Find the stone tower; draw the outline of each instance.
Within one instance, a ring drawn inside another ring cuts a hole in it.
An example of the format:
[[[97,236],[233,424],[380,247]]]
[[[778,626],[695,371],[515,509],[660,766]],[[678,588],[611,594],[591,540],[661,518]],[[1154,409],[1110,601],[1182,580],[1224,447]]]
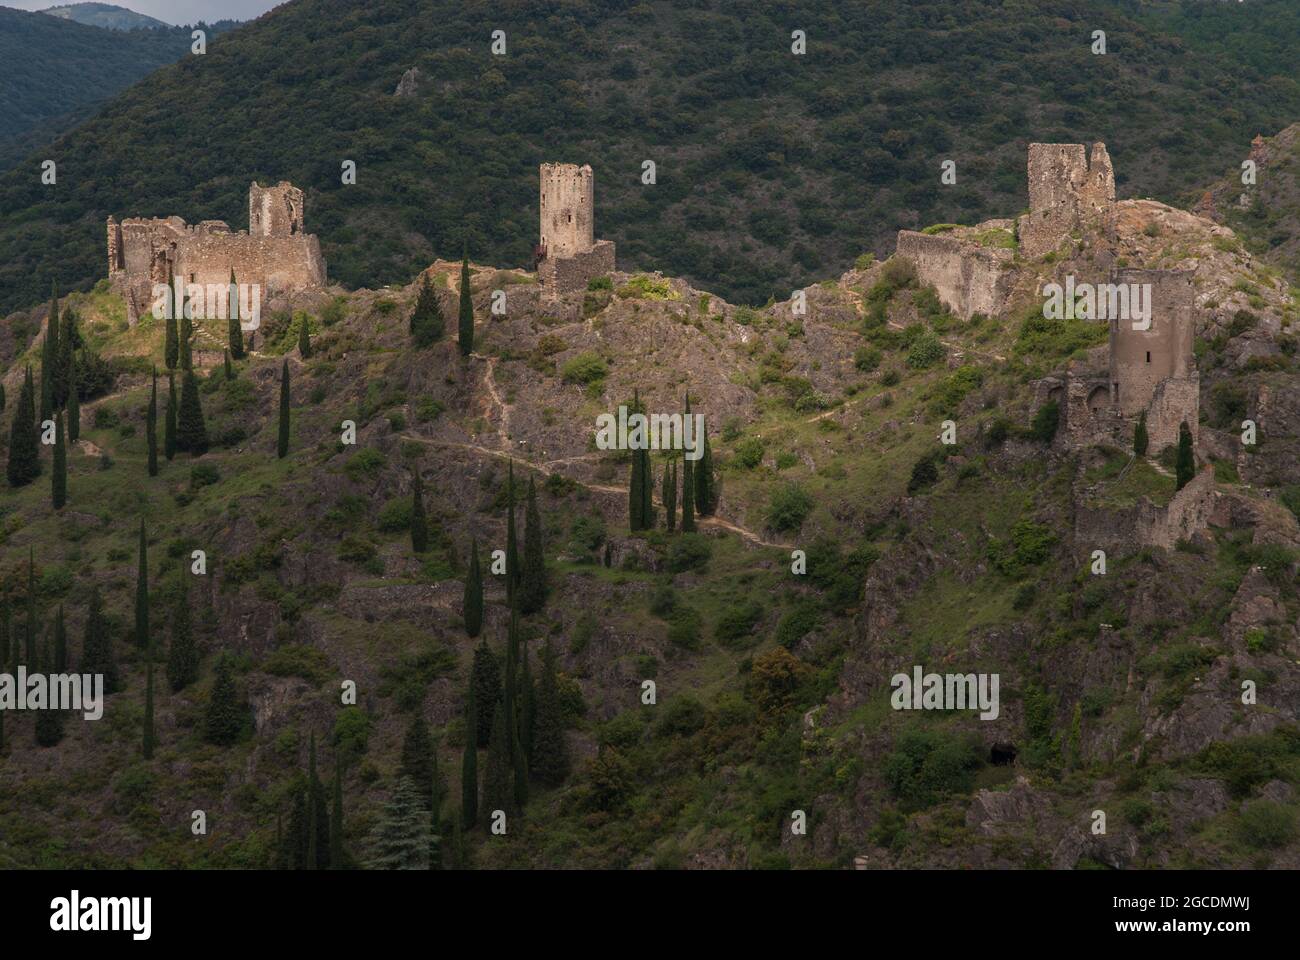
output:
[[[304,234],[304,193],[285,180],[272,187],[264,188],[254,181],[249,188],[249,236],[276,237],[300,236]]]
[[[569,257],[590,251],[594,245],[594,181],[591,166],[559,163],[543,163],[540,168],[540,242],[546,249],[546,257]]]
[[[1078,233],[1086,226],[1106,228],[1113,212],[1115,193],[1113,168],[1104,143],[1093,143],[1090,159],[1082,144],[1053,144],[1031,143],[1029,147],[1028,171],[1030,211],[1019,221],[1019,244],[1023,257],[1034,259],[1053,251],[1067,238]]]

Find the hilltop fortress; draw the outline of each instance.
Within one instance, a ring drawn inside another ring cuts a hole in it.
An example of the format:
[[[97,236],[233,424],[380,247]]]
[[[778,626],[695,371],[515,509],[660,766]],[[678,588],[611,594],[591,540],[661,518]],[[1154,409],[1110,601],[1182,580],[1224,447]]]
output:
[[[539,243],[535,251],[536,268],[544,302],[554,302],[566,294],[585,290],[590,279],[612,272],[615,268],[615,244],[611,241],[594,239],[594,181],[591,166],[558,163],[543,163],[539,171],[540,223]]]
[[[107,222],[107,253],[112,286],[126,301],[129,322],[134,325],[140,316],[152,310],[154,284],[165,284],[172,275],[187,284],[216,285],[226,289],[233,272],[239,284],[260,284],[263,296],[325,286],[326,271],[317,236],[305,233],[304,192],[283,180],[271,188],[252,183],[249,190],[249,231],[234,233],[224,221],[204,221],[194,226],[177,216],[162,218],[130,218],[119,222],[110,216]]]

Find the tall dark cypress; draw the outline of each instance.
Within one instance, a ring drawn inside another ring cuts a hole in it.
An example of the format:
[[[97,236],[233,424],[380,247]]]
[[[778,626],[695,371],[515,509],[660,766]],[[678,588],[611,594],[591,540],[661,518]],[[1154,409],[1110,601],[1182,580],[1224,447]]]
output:
[[[199,652],[194,640],[187,578],[188,573],[182,564],[181,586],[172,615],[170,628],[171,636],[166,670],[168,682],[173,692],[179,691],[198,679],[200,662]]]
[[[317,774],[315,734],[313,730],[310,735],[308,779],[308,843],[305,870],[315,870],[321,867],[322,855],[328,856],[328,824],[325,824],[326,832],[325,845],[321,844],[321,827],[320,802],[324,799],[320,795],[322,791]]]
[[[648,482],[644,472],[644,463],[639,450],[633,449],[631,453],[631,468],[629,484],[629,528],[632,533],[646,528],[646,521],[644,509],[644,488]],[[639,392],[634,391],[634,396],[631,413],[635,414],[640,412]]]
[[[520,575],[515,518],[515,487],[513,477],[513,459],[509,461],[508,474],[508,507],[506,561],[506,576],[507,596],[514,598]]]
[[[290,417],[290,389],[288,359],[283,361],[280,386],[279,415],[277,446],[277,458],[283,458],[287,455],[289,447]]]
[[[102,600],[98,585],[94,585],[89,600],[83,640],[82,657],[79,668],[81,673],[100,674],[104,675],[104,690],[105,694],[117,692],[119,687],[117,670],[112,648],[112,639],[104,619]]]
[[[192,456],[197,457],[207,452],[208,444],[205,422],[200,399],[197,379],[193,371],[187,367],[183,372],[180,402],[177,414],[176,435],[176,449],[189,452]]]
[[[559,693],[555,657],[548,638],[542,650],[542,673],[538,684],[533,729],[533,750],[530,769],[541,783],[554,786],[563,782],[568,775],[569,761],[564,729],[564,715]]]
[[[224,352],[224,374],[227,381],[232,380],[234,376],[230,351],[227,348]]]
[[[134,640],[137,646],[143,649],[148,648],[150,641],[148,581],[147,568],[147,545],[144,519],[141,518],[139,529],[137,579],[135,598],[135,623]]]
[[[477,821],[478,791],[477,758],[477,737],[475,733],[479,724],[473,684],[471,682],[468,699],[466,722],[466,735],[463,749],[461,783],[462,788],[461,821],[465,829],[472,828]]]
[[[177,328],[177,321],[178,305],[175,301],[174,290],[174,277],[169,267],[168,284],[168,290],[165,314],[165,327],[164,360],[166,368],[170,371],[176,370],[179,356],[179,350]]]
[[[80,389],[75,354],[69,365],[67,377],[68,378],[66,403],[67,423],[67,436],[70,443],[74,443],[79,440],[80,426]]]
[[[519,605],[522,613],[530,614],[540,611],[545,605],[547,593],[547,584],[541,523],[533,477],[530,473],[529,480],[525,520],[523,559],[519,592]]]
[[[483,591],[482,576],[477,547],[476,537],[472,542],[471,558],[466,580],[462,611],[467,637],[478,637],[482,627],[483,617]]]
[[[410,528],[413,553],[424,553],[428,548],[428,525],[423,500],[423,489],[420,469],[418,461],[413,468],[412,509]]]
[[[534,741],[537,689],[532,675],[527,646],[521,649],[520,700],[519,740],[523,756],[531,768]]]
[[[677,464],[675,456],[665,467],[662,494],[662,498],[665,508],[667,530],[671,533],[676,530],[677,484]]]
[[[528,791],[527,763],[520,734],[522,702],[523,704],[520,660],[526,657],[526,652],[521,653],[521,643],[517,605],[512,603],[508,641],[508,650],[505,689],[503,695],[503,704],[505,708],[506,733],[508,740],[508,753],[513,775],[514,810],[522,810],[527,801]]]
[[[154,367],[150,398],[146,418],[146,436],[148,455],[148,475],[152,477],[158,475],[157,422],[157,371]]]
[[[427,726],[422,716],[417,710],[408,726],[403,742],[400,757],[398,777],[410,777],[427,810],[432,800],[432,769],[431,760],[432,748]]]
[[[474,700],[478,707],[478,726],[473,730],[477,746],[482,747],[488,746],[491,730],[491,717],[502,695],[501,682],[501,669],[497,659],[485,642],[481,640],[474,652],[470,678],[470,683]]]
[[[145,760],[152,759],[153,755],[155,739],[154,726],[154,662],[152,644],[146,649],[146,694],[142,750],[142,754]]]
[[[54,369],[53,373],[54,391],[54,407],[56,409],[65,409],[69,401],[69,392],[75,367],[75,348],[79,335],[76,328],[76,314],[70,307],[64,310],[54,349]]]
[[[68,667],[66,626],[63,606],[61,603],[57,610],[54,628],[53,663],[53,671],[57,673],[65,673]]]
[[[682,513],[681,528],[684,533],[690,533],[696,530],[694,505],[695,497],[695,485],[693,471],[693,463],[689,458],[684,456],[682,466]],[[689,395],[687,395],[685,406],[685,417],[690,418],[690,406]]]
[[[299,332],[299,339],[298,343],[300,356],[303,360],[309,359],[312,353],[308,317],[304,314],[301,318]]]
[[[634,452],[634,456],[639,456],[642,462],[641,473],[642,480],[640,490],[642,500],[641,513],[645,530],[653,529],[655,525],[655,510],[653,504],[653,497],[654,479],[649,450],[642,449]]]
[[[709,516],[715,511],[717,495],[714,482],[711,449],[706,431],[703,437],[703,447],[700,459],[695,466],[695,506],[697,513],[701,516]]]
[[[515,808],[514,771],[509,749],[510,740],[507,728],[504,706],[499,704],[494,712],[482,797],[482,806],[486,814],[485,825],[490,828],[494,811],[503,810],[509,817]]]
[[[15,406],[12,420],[8,453],[7,478],[10,487],[21,487],[31,482],[41,473],[34,392],[31,369],[28,365],[18,401]]]
[[[63,415],[60,411],[55,417],[55,441],[53,453],[51,497],[54,511],[61,510],[67,503],[67,454],[63,426]]]
[[[460,353],[464,356],[469,356],[473,350],[474,330],[474,317],[472,295],[467,256],[465,255],[462,262],[460,282],[460,291],[458,325],[458,342]]]
[[[52,292],[51,306],[47,316],[46,329],[42,344],[40,373],[41,381],[39,418],[42,422],[51,418],[56,405],[55,376],[58,360],[59,317],[57,301],[57,286]]]
[[[36,712],[35,725],[35,743],[41,747],[49,747],[57,745],[63,738],[66,713],[61,710],[49,709],[47,704],[47,708]],[[36,669],[46,673],[50,672],[51,662],[48,641],[42,643],[40,658]]]
[[[1184,421],[1180,424],[1179,437],[1175,463],[1176,481],[1176,489],[1181,489],[1195,477],[1195,462],[1192,436],[1187,423]]]
[[[177,450],[177,418],[178,408],[174,372],[169,371],[169,392],[164,421],[164,454],[167,460],[172,460]]]
[[[236,277],[233,268],[231,272],[228,306],[228,347],[229,355],[236,359],[241,359],[245,356],[239,313],[239,302]],[[229,375],[229,359],[227,359],[227,375]]]
[[[34,573],[34,553],[29,546],[29,565],[27,591],[27,611],[24,642],[24,663],[33,670],[38,669],[36,655],[37,627],[36,604],[36,593]]]
[[[178,319],[179,331],[178,341],[179,355],[179,366],[184,371],[191,371],[193,366],[192,361],[192,342],[193,329],[192,318],[193,306],[188,297],[188,293],[184,292],[182,296],[182,305]]]

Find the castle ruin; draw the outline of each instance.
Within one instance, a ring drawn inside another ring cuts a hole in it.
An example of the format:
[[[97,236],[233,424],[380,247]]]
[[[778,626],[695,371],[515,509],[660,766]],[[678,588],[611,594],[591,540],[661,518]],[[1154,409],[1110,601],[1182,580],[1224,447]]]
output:
[[[536,253],[536,267],[544,301],[554,302],[566,294],[586,289],[590,279],[612,272],[615,267],[615,246],[612,241],[594,240],[594,180],[591,166],[559,163],[545,163],[540,166],[540,238]]]
[[[1029,212],[1018,220],[1019,253],[1026,259],[1036,259],[1056,250],[1065,239],[1079,235],[1085,230],[1107,230],[1113,222],[1115,191],[1113,168],[1105,145],[1099,142],[1092,145],[1090,158],[1082,144],[1030,144],[1028,158]]]
[[[260,284],[263,297],[325,286],[325,265],[316,236],[305,233],[304,192],[283,180],[271,188],[252,183],[249,190],[249,231],[234,233],[224,221],[205,221],[193,226],[180,217],[115,219],[111,215],[107,221],[107,250],[110,282],[127,303],[128,320],[132,325],[152,309],[154,284],[166,284],[172,275],[184,283],[228,289],[232,273],[240,284]]]

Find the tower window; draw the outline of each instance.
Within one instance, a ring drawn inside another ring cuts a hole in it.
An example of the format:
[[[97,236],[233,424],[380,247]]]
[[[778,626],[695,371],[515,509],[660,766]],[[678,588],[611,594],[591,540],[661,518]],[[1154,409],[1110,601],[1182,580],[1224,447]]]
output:
[[[1151,355],[1150,351],[1146,351],[1146,362],[1149,363],[1151,362]]]

